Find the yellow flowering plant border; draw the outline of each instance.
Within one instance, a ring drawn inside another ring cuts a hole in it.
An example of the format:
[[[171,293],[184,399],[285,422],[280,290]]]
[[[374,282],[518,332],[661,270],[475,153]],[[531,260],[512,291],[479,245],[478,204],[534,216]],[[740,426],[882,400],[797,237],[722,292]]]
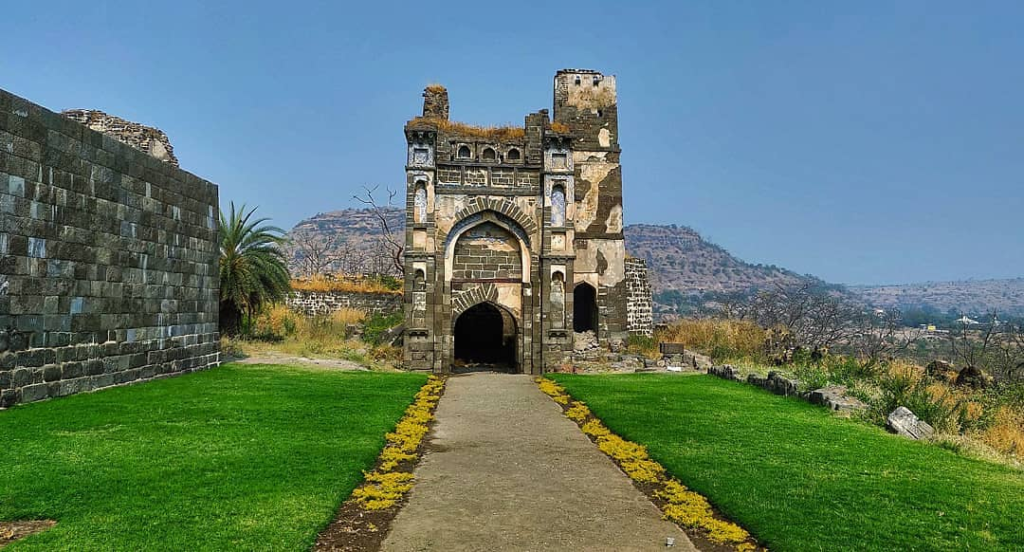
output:
[[[694,530],[715,544],[733,546],[739,552],[749,552],[766,549],[758,545],[746,530],[716,514],[705,497],[690,490],[677,480],[668,475],[663,466],[649,457],[645,446],[625,440],[611,432],[590,410],[583,402],[573,400],[559,384],[547,378],[536,378],[539,388],[561,406],[565,415],[581,427],[582,431],[596,443],[599,449],[614,460],[619,466],[661,508],[665,519],[673,521],[685,529]]]
[[[411,471],[411,464],[419,457],[418,452],[423,439],[429,431],[429,425],[434,419],[433,412],[441,396],[445,382],[442,378],[432,375],[416,395],[413,403],[407,408],[403,417],[396,426],[394,431],[386,434],[387,443],[380,455],[376,469],[370,472],[364,472],[364,483],[353,491],[352,498],[362,509],[369,511],[383,510],[395,506],[413,486],[413,473],[397,469],[405,463]]]
[[[392,432],[386,433],[386,443],[373,470],[364,473],[364,480],[339,507],[335,517],[319,534],[312,550],[318,552],[345,550],[379,550],[387,533],[389,526],[401,507],[401,503],[414,484],[413,469],[420,457],[424,438],[428,434],[435,410],[443,392],[446,379],[431,375],[417,393]]]

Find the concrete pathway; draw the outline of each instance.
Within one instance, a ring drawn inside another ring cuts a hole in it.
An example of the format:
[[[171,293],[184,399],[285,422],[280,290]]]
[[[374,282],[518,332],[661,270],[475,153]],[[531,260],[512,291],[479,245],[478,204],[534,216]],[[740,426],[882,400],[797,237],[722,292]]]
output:
[[[417,479],[408,503],[398,514],[382,549],[389,551],[524,550],[666,550],[666,539],[675,539],[671,550],[695,550],[685,534],[676,525],[662,520],[660,512],[602,452],[566,417],[552,400],[540,392],[530,376],[480,373],[451,378],[436,412],[437,423],[426,453],[415,473]]]

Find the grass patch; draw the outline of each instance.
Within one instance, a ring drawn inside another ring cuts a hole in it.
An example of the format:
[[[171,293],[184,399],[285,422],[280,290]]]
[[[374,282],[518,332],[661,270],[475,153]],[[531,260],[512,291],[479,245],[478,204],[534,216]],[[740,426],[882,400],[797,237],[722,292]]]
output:
[[[285,367],[227,365],[209,371],[19,407],[0,413],[0,520],[57,519],[55,528],[11,545],[10,550],[258,550],[308,550],[337,507],[362,480],[362,470],[370,469],[384,444],[385,433],[393,428],[427,377],[423,375],[357,373]]]
[[[903,439],[866,424],[834,417],[826,410],[795,399],[787,399],[750,386],[706,376],[624,375],[582,376],[552,375],[576,400],[582,400],[615,434],[648,447],[650,456],[691,489],[709,498],[722,512],[747,529],[773,550],[1024,550],[1024,473],[1001,465],[965,458],[938,446]]]

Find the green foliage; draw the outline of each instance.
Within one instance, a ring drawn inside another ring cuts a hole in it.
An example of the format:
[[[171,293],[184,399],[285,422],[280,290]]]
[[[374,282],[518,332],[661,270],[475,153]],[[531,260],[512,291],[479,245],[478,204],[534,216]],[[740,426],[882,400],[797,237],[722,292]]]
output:
[[[285,259],[279,247],[285,242],[283,229],[265,224],[267,218],[252,219],[257,207],[247,211],[244,204],[237,211],[232,201],[228,215],[221,211],[219,233],[220,255],[219,263],[221,327],[225,334],[232,335],[242,329],[242,316],[247,315],[250,319],[260,312],[264,305],[282,300],[290,289],[290,279]]]
[[[427,377],[417,374],[377,374],[267,366],[228,365],[208,371],[22,406],[0,413],[0,467],[0,520],[47,518],[59,520],[54,528],[11,546],[15,550],[306,550],[374,462],[384,443],[384,434],[394,426]]]
[[[799,348],[794,354],[792,372],[801,383],[802,389],[806,391],[832,385],[840,385],[853,386],[859,381],[874,377],[877,367],[870,363],[863,362],[851,356],[826,354],[818,359],[814,359],[809,351]]]
[[[388,290],[394,291],[398,291],[402,290],[404,284],[403,280],[394,276],[387,274],[376,274],[368,277],[368,280],[379,284]]]
[[[363,324],[363,340],[373,345],[381,345],[381,338],[383,333],[392,328],[402,323],[404,319],[404,315],[401,311],[387,315],[376,314],[367,318]]]
[[[561,383],[574,398],[583,401],[615,434],[647,446],[651,456],[688,487],[702,495],[773,550],[1017,550],[1024,541],[1019,512],[1024,511],[1024,473],[1009,467],[966,458],[939,447],[891,435],[880,428],[833,416],[825,409],[797,400],[776,396],[755,387],[706,376],[685,377],[658,375],[577,376],[556,374],[549,377]]]

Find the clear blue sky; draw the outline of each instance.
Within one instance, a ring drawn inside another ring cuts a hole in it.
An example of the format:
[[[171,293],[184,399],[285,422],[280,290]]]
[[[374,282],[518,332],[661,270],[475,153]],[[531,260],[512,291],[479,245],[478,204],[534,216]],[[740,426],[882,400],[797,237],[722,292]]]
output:
[[[286,228],[314,213],[356,205],[351,198],[361,185],[403,183],[403,122],[419,112],[423,85],[436,81],[450,88],[453,118],[476,123],[521,123],[524,113],[550,106],[552,75],[562,67],[586,67],[618,75],[627,222],[688,224],[745,260],[775,264],[844,284],[1024,276],[1024,2],[536,2],[265,2],[149,2],[8,0],[3,3],[4,51],[0,58],[0,87],[55,110],[78,107],[99,109],[166,130],[184,168],[221,185],[221,201],[248,202]]]

